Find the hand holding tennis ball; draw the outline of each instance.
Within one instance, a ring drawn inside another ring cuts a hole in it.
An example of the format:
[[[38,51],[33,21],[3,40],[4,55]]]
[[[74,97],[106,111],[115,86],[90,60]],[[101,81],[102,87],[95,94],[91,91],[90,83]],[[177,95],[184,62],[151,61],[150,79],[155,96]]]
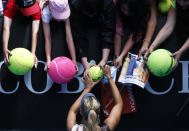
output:
[[[102,69],[104,73],[104,76],[105,74],[108,79],[112,77],[111,74],[110,66],[108,65],[106,65],[102,67]]]
[[[103,70],[98,66],[91,66],[93,67],[89,67],[91,68],[89,69],[91,77],[93,80],[95,82],[102,79],[103,77]]]
[[[10,56],[12,55],[10,51],[8,49],[4,49],[4,61],[7,65],[10,64],[9,57]]]
[[[178,63],[182,55],[182,52],[181,51],[177,51],[171,55],[174,57],[175,57],[175,64],[173,68],[174,70],[178,65]]]
[[[83,81],[85,85],[85,89],[86,88],[92,89],[96,84],[100,82],[100,80],[94,81],[93,80],[90,74],[89,72],[89,74],[85,73],[84,74],[82,78]]]
[[[36,55],[34,54],[36,53],[32,53],[34,60],[34,65],[36,69],[38,64],[38,59]]]

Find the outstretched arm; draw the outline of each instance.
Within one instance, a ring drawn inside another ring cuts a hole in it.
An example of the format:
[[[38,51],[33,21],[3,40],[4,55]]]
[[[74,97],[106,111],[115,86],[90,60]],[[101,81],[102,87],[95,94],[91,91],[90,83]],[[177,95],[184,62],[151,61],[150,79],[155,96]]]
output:
[[[127,53],[128,53],[135,43],[135,42],[132,38],[132,36],[130,36],[125,44],[124,49],[122,51],[120,55],[115,61],[114,65],[118,68],[120,68],[122,65],[123,60]]]
[[[72,60],[74,62],[77,72],[78,70],[78,68],[76,62],[76,55],[75,46],[73,40],[72,33],[70,25],[70,19],[68,18],[65,22],[66,35],[66,39],[68,47]]]
[[[144,38],[143,43],[138,55],[140,59],[140,56],[146,52],[148,48],[151,41],[151,39],[154,33],[157,23],[157,12],[155,0],[149,0],[151,8],[150,10],[151,14],[150,12],[150,18],[147,25],[147,30]]]
[[[114,66],[118,66],[117,65],[116,59],[119,57],[120,54],[121,44],[122,37],[124,33],[123,32],[123,27],[122,22],[119,15],[117,8],[116,11],[116,32],[114,36],[114,55],[113,62]],[[114,2],[116,3],[118,1],[115,0]]]
[[[32,46],[31,51],[34,57],[35,65],[36,66],[37,66],[38,60],[35,53],[36,52],[37,42],[38,32],[39,28],[40,20],[33,20],[32,23]]]
[[[10,63],[9,62],[8,56],[10,55],[10,51],[8,49],[8,43],[10,35],[10,30],[12,22],[12,19],[8,18],[9,17],[4,16],[4,20],[3,33],[3,45],[4,59],[6,63]]]
[[[72,60],[76,63],[76,57],[75,48],[72,35],[70,24],[70,20],[68,18],[65,22],[66,35],[66,39],[68,47]]]
[[[105,125],[106,123],[112,131],[114,130],[116,126],[119,122],[121,115],[123,106],[123,102],[119,91],[114,81],[111,76],[110,66],[106,65],[104,66],[106,67],[103,67],[104,72],[108,79],[110,84],[111,90],[113,97],[115,105],[114,106],[111,111],[109,117],[104,121]]]
[[[116,23],[115,13],[115,9],[114,5],[113,0],[104,0],[104,6],[103,10],[102,14],[103,12],[103,18],[104,16],[102,23],[101,32],[102,48],[102,58],[98,65],[100,66],[104,66],[107,62],[109,56],[110,50],[113,45],[113,38],[115,33]]]
[[[48,23],[42,22],[43,26],[43,29],[45,41],[45,49],[46,55],[47,67],[46,65],[45,69],[46,71],[48,67],[49,69],[49,64],[51,60],[51,39],[50,28],[50,24]]]
[[[174,8],[172,6],[169,11],[166,23],[160,31],[156,37],[152,44],[148,50],[145,54],[145,58],[146,57],[156,48],[164,41],[170,36],[174,29],[176,21],[176,12]]]
[[[107,63],[110,51],[110,49],[106,48],[102,50],[102,59],[98,65],[101,66],[105,65]]]
[[[114,56],[118,57],[120,53],[121,43],[121,35],[120,35],[116,33],[114,37]]]
[[[176,13],[174,8],[172,6],[168,14],[168,17],[166,23],[158,34],[156,38],[152,44],[151,47],[155,48],[154,49],[158,46],[164,41],[168,38],[173,31],[175,26],[176,20]]]
[[[175,58],[175,62],[174,69],[178,66],[178,63],[181,57],[186,51],[188,48],[189,50],[189,37],[184,44],[179,50],[172,54],[172,56],[176,57]]]
[[[118,62],[117,59],[119,57],[121,45],[121,35],[117,33],[116,33],[114,37],[114,52],[113,65],[119,68]]]

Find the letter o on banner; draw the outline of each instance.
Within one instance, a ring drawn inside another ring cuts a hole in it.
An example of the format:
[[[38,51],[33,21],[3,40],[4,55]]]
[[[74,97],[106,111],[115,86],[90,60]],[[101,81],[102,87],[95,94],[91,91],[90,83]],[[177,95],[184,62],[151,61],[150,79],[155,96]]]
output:
[[[6,92],[8,91],[6,91],[2,88],[1,81],[0,84],[0,92],[4,94],[12,94],[16,92],[19,86],[19,82],[20,83],[18,80],[16,88],[12,91]],[[0,63],[0,70],[2,65],[3,65],[4,61],[3,61],[1,62]]]
[[[31,75],[31,71],[25,75],[24,76],[24,81],[26,86],[32,93],[37,94],[43,94],[50,90],[51,86],[52,88],[53,82],[50,78],[47,72],[47,80],[46,87],[43,91],[39,92],[35,91],[32,86]],[[45,65],[46,63],[47,62],[39,61],[37,62],[40,63],[41,63]]]
[[[174,78],[172,78],[171,83],[169,89],[167,89],[167,90],[162,92],[158,92],[152,89],[152,86],[151,88],[150,84],[148,80],[146,83],[145,89],[149,91],[151,94],[156,95],[163,95],[168,93],[172,88],[174,84]]]

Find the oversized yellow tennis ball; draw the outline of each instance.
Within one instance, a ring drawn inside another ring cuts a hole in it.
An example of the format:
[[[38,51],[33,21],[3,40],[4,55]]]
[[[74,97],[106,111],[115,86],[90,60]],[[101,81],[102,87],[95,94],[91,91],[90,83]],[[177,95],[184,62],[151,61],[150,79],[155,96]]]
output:
[[[13,55],[9,56],[10,66],[9,64],[8,68],[13,74],[18,75],[24,75],[29,72],[32,68],[34,64],[34,59],[32,53],[28,50],[24,48],[16,48],[12,50],[11,53]]]
[[[156,76],[161,77],[169,75],[172,71],[173,65],[174,67],[174,61],[175,63],[174,57],[172,57],[170,52],[167,50],[163,49],[159,49],[154,51],[149,55],[147,63],[149,69],[152,74]]]
[[[172,69],[174,65],[175,62],[174,57],[171,56],[171,52],[167,51],[169,50],[162,49],[158,49],[158,50],[153,51],[148,58],[147,64],[149,69],[152,74],[156,76],[161,77],[169,75],[172,71]]]
[[[98,66],[92,66],[90,69],[89,68],[91,77],[93,80],[95,82],[102,79],[103,77],[103,70]]]

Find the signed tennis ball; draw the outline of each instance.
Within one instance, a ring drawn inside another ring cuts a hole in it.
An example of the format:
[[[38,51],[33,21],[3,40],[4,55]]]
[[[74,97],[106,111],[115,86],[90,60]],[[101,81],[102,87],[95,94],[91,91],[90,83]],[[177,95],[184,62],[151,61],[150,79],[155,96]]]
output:
[[[103,70],[98,66],[93,66],[89,69],[90,71],[90,73],[93,80],[95,82],[102,79],[103,77]]]

